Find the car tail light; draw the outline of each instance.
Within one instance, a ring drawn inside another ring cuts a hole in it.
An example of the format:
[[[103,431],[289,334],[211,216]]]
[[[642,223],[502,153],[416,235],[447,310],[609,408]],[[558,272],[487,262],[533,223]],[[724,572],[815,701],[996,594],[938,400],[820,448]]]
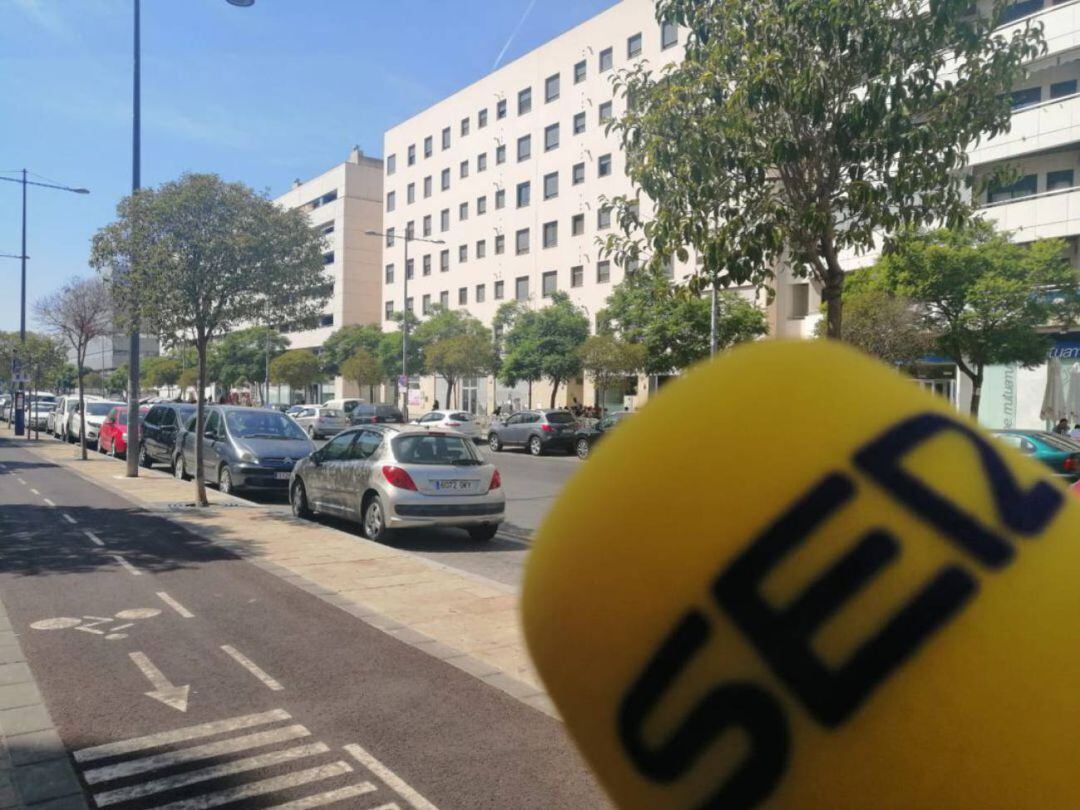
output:
[[[1080,456],[1074,455],[1068,457],[1064,460],[1063,467],[1064,472],[1071,473],[1080,471]]]
[[[550,432],[553,430],[552,429],[551,425],[547,424],[542,424],[540,429],[544,432]]]
[[[399,488],[412,491],[417,491],[417,488],[411,476],[403,469],[399,467],[387,465],[382,467],[382,471],[385,478],[390,485]]]
[[[375,416],[373,417],[372,418],[372,423],[378,423],[382,421],[381,417]]]
[[[501,477],[499,471],[496,469],[493,474],[489,488],[491,490],[499,489],[501,486]]]

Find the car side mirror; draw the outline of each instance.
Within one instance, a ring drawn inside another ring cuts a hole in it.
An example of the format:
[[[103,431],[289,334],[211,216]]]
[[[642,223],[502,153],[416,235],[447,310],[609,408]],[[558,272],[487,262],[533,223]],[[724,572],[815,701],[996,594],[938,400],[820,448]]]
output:
[[[321,451],[317,451],[311,455],[311,459],[314,466],[318,467],[322,463],[323,457]]]

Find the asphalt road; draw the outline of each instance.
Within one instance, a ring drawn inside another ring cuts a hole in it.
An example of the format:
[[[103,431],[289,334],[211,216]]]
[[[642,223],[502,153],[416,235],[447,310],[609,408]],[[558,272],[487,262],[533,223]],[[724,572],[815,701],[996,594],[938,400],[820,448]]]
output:
[[[181,529],[0,439],[0,538],[0,592],[65,746],[71,751],[85,790],[101,806],[193,808],[234,800],[247,807],[334,805],[353,808],[592,808],[605,804],[558,722]]]

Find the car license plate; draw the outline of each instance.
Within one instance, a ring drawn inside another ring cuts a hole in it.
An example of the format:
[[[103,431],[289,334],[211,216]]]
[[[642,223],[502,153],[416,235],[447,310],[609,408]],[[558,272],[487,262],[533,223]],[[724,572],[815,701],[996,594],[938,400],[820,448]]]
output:
[[[276,480],[288,480],[290,477],[290,472],[278,472],[274,475]]]
[[[435,490],[446,491],[464,491],[471,490],[475,482],[467,480],[433,480]]]

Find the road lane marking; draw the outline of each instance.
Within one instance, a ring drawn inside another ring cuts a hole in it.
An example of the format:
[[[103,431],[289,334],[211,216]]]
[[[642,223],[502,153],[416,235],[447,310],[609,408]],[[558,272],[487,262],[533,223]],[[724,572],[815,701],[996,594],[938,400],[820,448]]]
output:
[[[375,787],[366,782],[358,785],[350,786],[303,798],[266,808],[266,810],[305,810],[330,804],[347,798],[351,798],[375,791]],[[394,803],[379,806],[372,810],[401,810]]]
[[[72,754],[76,762],[84,763],[163,746],[269,724],[274,722],[293,719],[289,713],[281,709],[275,709],[270,711],[215,721],[111,743],[107,743],[77,750]]]
[[[159,806],[153,810],[205,810],[244,799],[248,799],[294,788],[315,782],[333,778],[353,771],[352,766],[342,760],[332,764],[267,779],[241,786],[230,788],[213,793],[182,800]],[[365,788],[364,793],[374,792],[377,788],[369,783],[364,783],[361,787]]]
[[[56,504],[53,501],[46,497],[43,497],[43,500],[48,506],[56,508]]]
[[[84,530],[84,534],[94,543],[99,546],[103,546],[106,544],[93,532],[88,530]]]
[[[62,513],[62,517],[70,524],[77,525],[77,520],[72,517],[66,513]]]
[[[113,554],[114,555],[109,555],[120,565],[126,570],[134,576],[139,576],[142,572],[137,569],[122,556]]]
[[[40,495],[40,493],[37,489],[33,488],[30,488],[30,492],[36,495]]]
[[[282,691],[284,687],[252,661],[233,647],[229,645],[224,645],[220,648],[270,689],[274,691]]]
[[[153,690],[144,694],[182,712],[186,712],[190,685],[173,685],[169,679],[156,667],[143,652],[132,652],[128,655],[153,686]]]
[[[184,763],[207,759],[310,736],[310,732],[303,725],[292,725],[273,730],[256,733],[149,756],[83,772],[84,779],[91,785],[161,769]]]
[[[88,626],[79,626],[75,627],[76,630],[98,635],[105,635],[104,631],[98,630],[92,627]]]
[[[94,794],[94,802],[97,807],[103,807],[206,781],[288,762],[328,752],[329,748],[326,744],[319,742],[270,753],[254,756],[189,772],[166,777],[122,788]]]
[[[176,612],[183,618],[192,618],[195,616],[191,612],[165,592],[157,592],[156,594],[162,601]]]
[[[350,744],[343,747],[347,752],[374,774],[406,801],[415,810],[438,810],[435,806],[428,801],[392,771],[358,744]]]

